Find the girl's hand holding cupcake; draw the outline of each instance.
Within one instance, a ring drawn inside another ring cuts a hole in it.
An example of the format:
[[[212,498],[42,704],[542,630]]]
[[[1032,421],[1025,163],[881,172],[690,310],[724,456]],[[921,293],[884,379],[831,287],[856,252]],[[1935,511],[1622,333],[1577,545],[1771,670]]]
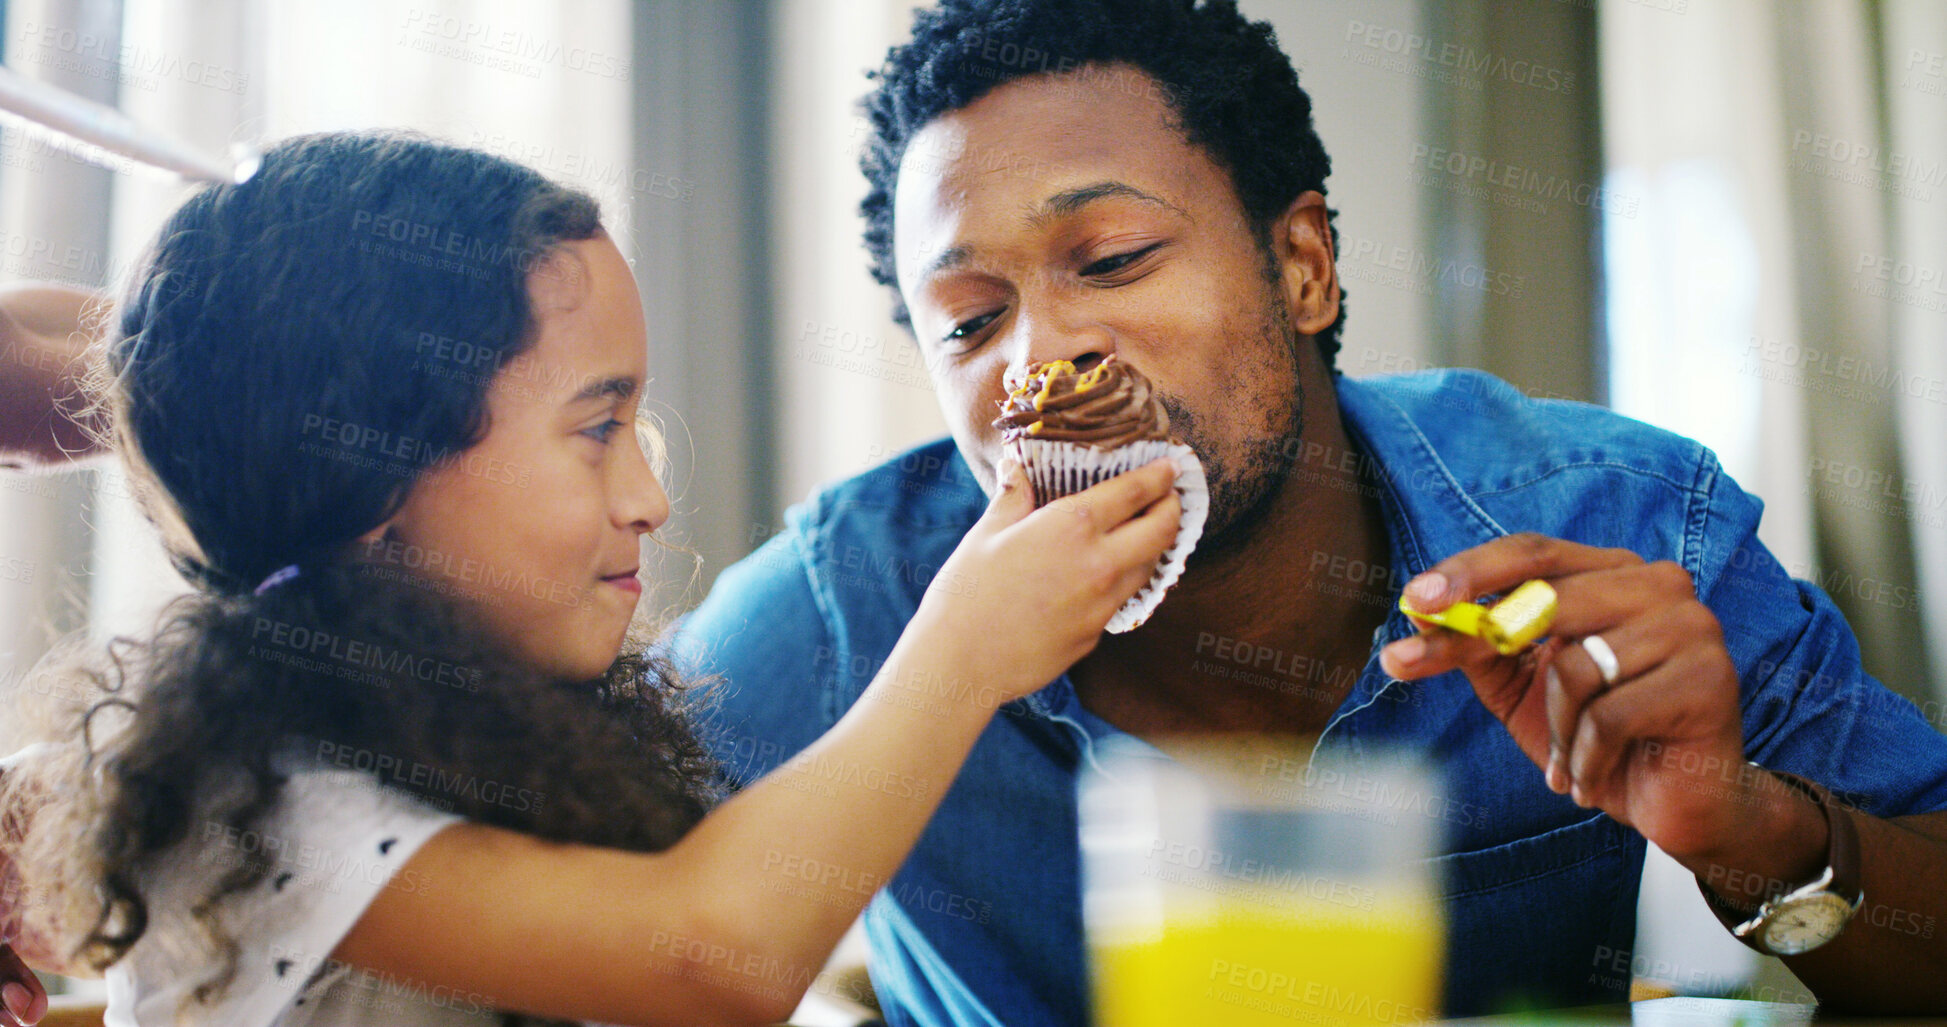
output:
[[[1020,462],[1037,505],[1048,505],[1152,461],[1166,460],[1174,466],[1174,487],[1180,508],[1175,535],[1162,557],[1151,568],[1151,577],[1114,614],[1105,628],[1110,634],[1131,631],[1146,621],[1184,571],[1188,557],[1200,538],[1208,508],[1208,492],[1202,463],[1193,449],[1171,435],[1168,411],[1145,374],[1112,355],[1082,366],[1063,359],[1031,364],[1008,377],[1009,393],[992,425],[1000,431],[1007,455]]]
[[[927,662],[941,664],[974,688],[960,690],[995,700],[995,706],[1039,689],[1089,653],[1116,611],[1148,582],[1159,560],[1177,536],[1180,508],[1173,486],[1177,471],[1169,461],[1160,459],[1038,508],[1020,464],[1005,458],[1000,468],[1000,493],[939,571],[900,645],[926,647]]]

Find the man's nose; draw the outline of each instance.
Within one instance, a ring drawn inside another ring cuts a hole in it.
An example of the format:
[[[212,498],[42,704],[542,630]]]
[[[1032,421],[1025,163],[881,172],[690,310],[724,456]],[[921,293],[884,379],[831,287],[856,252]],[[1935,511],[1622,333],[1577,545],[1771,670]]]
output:
[[[1115,341],[1112,333],[1099,324],[1089,324],[1057,316],[1043,316],[1023,320],[1018,333],[1020,337],[1010,364],[1010,372],[1021,373],[1031,364],[1065,360],[1074,364],[1078,371],[1088,370],[1115,352]]]

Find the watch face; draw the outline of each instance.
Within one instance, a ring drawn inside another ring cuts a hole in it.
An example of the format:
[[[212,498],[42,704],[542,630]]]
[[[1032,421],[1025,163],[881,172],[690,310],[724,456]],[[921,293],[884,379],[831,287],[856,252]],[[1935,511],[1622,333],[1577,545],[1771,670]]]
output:
[[[1826,893],[1809,896],[1784,903],[1766,919],[1761,938],[1764,948],[1778,955],[1795,955],[1813,950],[1831,940],[1844,927],[1852,912],[1852,906],[1839,896]]]

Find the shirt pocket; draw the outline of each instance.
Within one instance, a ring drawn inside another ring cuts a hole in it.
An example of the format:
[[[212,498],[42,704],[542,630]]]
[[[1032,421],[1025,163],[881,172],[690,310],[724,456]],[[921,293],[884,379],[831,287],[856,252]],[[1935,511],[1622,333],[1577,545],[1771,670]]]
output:
[[[1473,1015],[1515,1008],[1555,1007],[1625,1000],[1630,976],[1613,972],[1618,958],[1627,967],[1634,933],[1636,896],[1645,846],[1640,836],[1603,814],[1549,831],[1485,849],[1449,854],[1430,861],[1440,876],[1447,914],[1448,943],[1444,1007],[1447,1016]]]

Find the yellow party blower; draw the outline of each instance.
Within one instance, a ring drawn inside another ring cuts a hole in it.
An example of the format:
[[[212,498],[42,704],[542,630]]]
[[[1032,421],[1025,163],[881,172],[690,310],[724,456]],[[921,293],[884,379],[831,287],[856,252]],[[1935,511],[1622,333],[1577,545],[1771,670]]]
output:
[[[1503,655],[1515,655],[1547,633],[1557,609],[1557,593],[1546,581],[1536,579],[1524,583],[1492,606],[1469,602],[1456,602],[1438,613],[1426,613],[1416,610],[1403,595],[1399,602],[1400,610],[1412,618],[1485,640]]]

